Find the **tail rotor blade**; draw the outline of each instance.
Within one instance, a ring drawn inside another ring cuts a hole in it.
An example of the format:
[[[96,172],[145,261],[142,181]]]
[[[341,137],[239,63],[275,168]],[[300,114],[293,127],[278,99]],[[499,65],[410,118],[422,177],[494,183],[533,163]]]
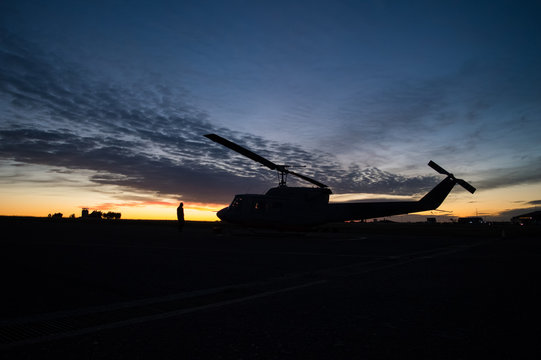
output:
[[[430,160],[428,164],[428,166],[432,167],[434,170],[441,174],[448,175],[450,175],[450,173],[448,172],[440,166],[431,160]]]
[[[448,176],[454,181],[459,184],[465,189],[471,193],[473,194],[476,190],[477,189],[465,181],[461,179],[456,179],[453,174],[450,173],[437,164],[431,160],[430,160],[428,164],[428,166],[432,167],[434,170],[441,174],[447,175]]]
[[[462,187],[468,191],[473,194],[476,190],[477,189],[465,181],[461,179],[457,179],[457,183],[461,185]]]

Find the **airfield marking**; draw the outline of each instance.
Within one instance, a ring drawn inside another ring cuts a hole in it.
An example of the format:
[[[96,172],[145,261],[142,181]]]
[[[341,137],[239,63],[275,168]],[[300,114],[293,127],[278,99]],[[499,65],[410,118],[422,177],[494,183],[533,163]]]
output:
[[[184,299],[213,294],[238,288],[253,286],[262,282],[250,282],[233,285],[197,290],[184,292],[157,297],[152,297],[136,300],[115,303],[104,305],[92,306],[71,310],[59,311],[12,319],[4,320],[0,320],[0,326],[11,325],[16,325],[39,321],[44,321],[73,316],[86,315],[90,314],[124,309],[155,304],[164,302]]]
[[[373,255],[351,254],[347,254],[323,252],[288,252],[266,251],[235,250],[229,249],[223,249],[215,250],[206,248],[192,247],[153,246],[141,245],[125,245],[103,244],[71,243],[45,241],[40,243],[44,244],[57,245],[76,247],[107,248],[151,249],[166,250],[184,250],[195,251],[230,254],[253,254],[276,255],[289,255],[312,256],[340,257],[357,258],[366,258],[379,259],[383,258],[392,259],[399,259],[405,257],[413,256],[425,253],[437,252],[441,249],[447,249],[449,246],[395,255]],[[356,237],[352,238],[330,240],[329,242],[356,241],[368,239],[366,237]],[[191,257],[196,254],[179,253],[179,256]],[[464,245],[468,247],[469,245]]]
[[[267,291],[248,296],[226,300],[199,306],[160,313],[152,315],[136,317],[126,320],[119,321],[73,330],[62,331],[54,334],[40,336],[8,343],[0,344],[0,349],[5,349],[13,347],[51,341],[95,332],[103,330],[133,325],[146,322],[160,320],[187,314],[203,310],[215,308],[248,301],[281,293],[292,291],[325,283],[328,280],[318,280],[298,285],[275,290]],[[1,334],[5,331],[0,331]]]
[[[291,255],[314,256],[323,256],[363,258],[385,257],[384,255],[380,256],[361,255],[333,253],[297,252],[287,252],[265,251],[234,250],[228,249],[222,249],[216,250],[200,247],[186,247],[176,246],[178,247],[166,246],[128,245],[103,244],[69,243],[44,241],[39,244],[66,246],[75,247],[102,248],[117,248],[140,249],[176,250],[184,250],[199,251],[211,253],[242,254],[257,254],[280,255]],[[193,254],[179,253],[178,256],[185,256],[190,257],[195,255]],[[346,239],[345,241],[357,240],[355,239]],[[332,240],[331,242],[339,241],[337,240]]]
[[[150,298],[100,306],[90,307],[69,311],[64,311],[4,321],[0,322],[0,350],[23,345],[33,344],[77,336],[104,330],[174,317],[208,309],[212,309],[306,288],[327,283],[335,277],[349,277],[396,267],[422,260],[430,259],[459,252],[491,242],[491,239],[460,246],[453,245],[441,248],[400,255],[393,259],[406,259],[388,264],[373,266],[355,271],[355,267],[371,265],[379,261],[364,262],[311,272],[327,278],[261,292],[257,292],[252,294],[191,307],[161,312],[149,315],[141,315],[118,321],[107,322],[97,325],[91,325],[77,329],[76,316],[81,316],[118,311],[152,305],[159,307],[160,303],[174,300],[187,299],[203,295],[211,295],[234,289],[250,288],[251,286],[271,284],[274,280],[219,287],[159,297]],[[302,275],[297,273],[291,276],[280,279],[286,281]]]
[[[383,256],[363,255],[350,254],[330,253],[302,252],[287,252],[265,251],[251,251],[219,250],[214,250],[194,248],[182,248],[188,250],[202,250],[206,252],[220,253],[233,254],[253,254],[276,255],[290,255],[313,256],[338,257],[364,258],[382,257]]]
[[[387,255],[386,257],[390,259],[398,259],[406,257],[421,255],[421,254],[438,253],[445,250],[449,249],[462,248],[460,247],[471,248],[469,247],[480,245],[480,244],[481,243],[477,242],[476,243],[468,245],[452,245],[441,247],[425,250],[416,251],[397,255]]]
[[[368,237],[362,236],[360,237],[354,237],[342,239],[339,239],[331,240],[331,242],[340,242],[353,241],[357,241],[364,240],[368,239]]]
[[[447,249],[449,250],[436,252],[429,255],[422,255],[403,260],[398,262],[384,265],[378,266],[368,269],[364,269],[360,271],[349,274],[349,276],[353,276],[381,270],[387,269],[411,263],[419,260],[423,260],[430,259],[442,256],[460,252],[475,247],[487,244],[491,242],[491,239],[486,241],[480,241],[469,245],[461,246],[450,246],[446,248],[442,248],[442,250]]]

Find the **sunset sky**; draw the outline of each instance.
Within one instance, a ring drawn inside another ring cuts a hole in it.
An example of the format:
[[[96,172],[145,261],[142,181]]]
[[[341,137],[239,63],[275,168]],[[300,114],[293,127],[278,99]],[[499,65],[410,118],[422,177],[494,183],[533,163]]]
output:
[[[300,172],[331,186],[334,201],[393,198],[418,199],[444,177],[426,166],[430,159],[479,189],[474,196],[457,186],[438,211],[425,214],[456,217],[477,215],[496,220],[508,220],[511,216],[536,209],[541,202],[541,1],[148,1],[1,1],[0,5],[0,215],[46,216],[50,213],[81,214],[81,209],[122,212],[122,218],[147,219],[174,219],[179,200],[185,203],[187,220],[216,220],[215,211],[228,204],[237,193],[262,193],[277,183],[277,174],[201,136],[215,132],[279,164],[306,165]],[[290,180],[289,184],[311,186]]]

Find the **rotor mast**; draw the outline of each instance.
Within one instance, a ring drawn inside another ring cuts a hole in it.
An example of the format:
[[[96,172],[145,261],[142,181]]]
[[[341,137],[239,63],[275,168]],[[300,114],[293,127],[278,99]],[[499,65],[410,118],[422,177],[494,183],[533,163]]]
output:
[[[282,186],[286,186],[287,178],[287,172],[282,170],[278,169],[279,175],[279,184],[277,184],[281,187]],[[284,167],[285,169],[285,166]]]
[[[286,186],[287,175],[291,174],[315,185],[321,188],[328,188],[328,186],[318,181],[306,176],[289,170],[287,165],[280,165],[276,164],[269,160],[251,151],[216,134],[206,134],[204,136],[213,141],[220,144],[245,156],[267,167],[272,170],[277,170],[279,173],[279,187]]]

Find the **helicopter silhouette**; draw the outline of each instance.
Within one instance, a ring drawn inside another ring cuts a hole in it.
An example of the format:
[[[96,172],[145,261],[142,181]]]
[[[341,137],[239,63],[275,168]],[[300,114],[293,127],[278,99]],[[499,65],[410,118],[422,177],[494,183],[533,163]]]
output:
[[[222,221],[235,224],[257,227],[310,227],[327,223],[369,219],[424,211],[437,209],[457,183],[473,194],[476,190],[473,186],[461,179],[456,178],[450,173],[431,160],[427,165],[446,177],[421,199],[416,201],[365,202],[359,203],[329,203],[329,197],[332,192],[328,186],[314,179],[290,170],[288,165],[279,165],[251,151],[216,134],[203,135],[213,141],[239,153],[279,173],[279,186],[270,189],[264,194],[237,194],[229,206],[218,211],[217,216]],[[286,181],[289,174],[315,185],[315,187],[287,187]]]

